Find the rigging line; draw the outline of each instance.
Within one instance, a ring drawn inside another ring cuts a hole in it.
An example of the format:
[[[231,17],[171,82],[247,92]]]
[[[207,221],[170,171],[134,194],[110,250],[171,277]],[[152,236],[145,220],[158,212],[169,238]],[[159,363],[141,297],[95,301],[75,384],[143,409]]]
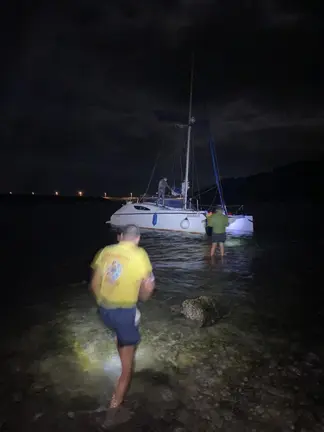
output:
[[[169,151],[164,154],[167,155],[163,158],[166,165],[164,169],[163,168],[163,173],[162,177],[167,177],[168,179],[169,184],[171,184],[171,183],[173,172],[172,173],[173,167],[174,153],[170,151]]]
[[[191,198],[195,198],[193,197],[194,183],[194,159],[193,142],[193,137],[192,135],[191,144]]]
[[[211,203],[208,209],[210,212],[210,209],[212,209],[214,205],[214,202],[216,198],[217,194],[217,189],[215,193],[215,194]]]
[[[217,180],[216,178],[215,192],[214,196],[210,205],[208,209],[208,211],[211,211],[213,209],[214,205],[217,195],[218,193],[220,197],[221,202],[222,200],[222,198],[219,189]],[[214,165],[215,162],[214,157],[214,148],[211,148],[211,153],[213,165]]]
[[[180,161],[180,167],[181,181],[183,181],[183,176],[182,161],[182,157],[183,147],[181,147],[179,159]]]
[[[192,150],[193,154],[193,161],[196,178],[196,181],[198,193],[195,195],[199,197],[200,200],[200,188],[198,175],[198,171],[197,162],[195,158],[195,145],[193,140]],[[194,186],[194,182],[193,184],[192,188]]]
[[[160,152],[158,152],[155,162],[155,163],[152,170],[150,178],[148,183],[147,188],[144,194],[143,195],[143,196],[147,196],[146,195],[148,191],[153,178],[154,173],[157,165],[158,160],[160,156]]]
[[[215,185],[210,188],[200,193],[200,195],[202,195],[212,190],[217,189],[217,185]],[[199,195],[195,195],[195,197],[197,196]]]
[[[191,144],[191,179],[191,197],[194,198],[193,191],[194,193],[194,184],[195,174],[194,157],[194,140],[192,137]]]
[[[176,151],[174,151],[173,156],[173,163],[172,170],[173,184],[173,188],[175,188],[175,180],[176,182],[175,175],[175,171],[176,155]]]
[[[217,170],[216,160],[215,153],[215,146],[214,142],[212,138],[210,138],[210,148],[212,159],[212,163],[214,171],[214,174],[217,186],[218,186],[218,190],[220,197],[221,204],[226,214],[227,214],[227,211],[223,196],[222,195],[222,190],[221,188],[219,174]]]
[[[214,155],[217,169],[219,180],[220,196],[223,197],[223,190],[221,181],[219,168],[217,155],[215,145],[214,146]],[[226,214],[227,212],[226,206],[225,203],[224,198],[223,199],[225,208]]]

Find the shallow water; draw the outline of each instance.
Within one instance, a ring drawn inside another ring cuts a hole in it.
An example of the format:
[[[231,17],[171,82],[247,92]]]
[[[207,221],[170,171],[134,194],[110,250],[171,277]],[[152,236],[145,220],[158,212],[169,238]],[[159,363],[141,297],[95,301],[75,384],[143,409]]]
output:
[[[150,431],[286,431],[290,430],[319,431],[324,429],[323,388],[323,320],[320,288],[314,282],[319,274],[316,239],[304,238],[297,232],[289,235],[258,232],[253,238],[228,238],[224,261],[218,257],[212,262],[207,258],[209,243],[194,236],[143,234],[142,243],[151,257],[157,282],[157,291],[151,301],[140,305],[142,341],[137,353],[136,372],[125,406],[131,420],[113,429],[117,431],[145,430]],[[112,208],[89,206],[40,206],[19,209],[19,217],[7,208],[7,228],[11,230],[2,244],[7,274],[13,276],[10,290],[3,289],[8,305],[2,316],[2,364],[0,420],[1,430],[49,431],[53,430],[98,430],[105,417],[104,409],[120,369],[111,334],[104,329],[98,318],[95,305],[87,288],[88,265],[96,249],[116,239],[104,223]],[[200,328],[180,315],[178,307],[184,299],[202,295],[214,296],[228,312],[222,320],[212,327]],[[18,223],[23,217],[24,225]]]

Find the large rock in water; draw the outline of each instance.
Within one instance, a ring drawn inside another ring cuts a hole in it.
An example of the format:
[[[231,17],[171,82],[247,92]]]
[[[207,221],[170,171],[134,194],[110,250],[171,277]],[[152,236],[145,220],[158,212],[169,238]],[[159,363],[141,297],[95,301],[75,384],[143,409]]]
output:
[[[184,300],[181,307],[181,312],[186,318],[196,322],[200,327],[207,326],[211,326],[224,317],[225,313],[224,309],[214,298],[206,296],[201,296],[196,298]]]

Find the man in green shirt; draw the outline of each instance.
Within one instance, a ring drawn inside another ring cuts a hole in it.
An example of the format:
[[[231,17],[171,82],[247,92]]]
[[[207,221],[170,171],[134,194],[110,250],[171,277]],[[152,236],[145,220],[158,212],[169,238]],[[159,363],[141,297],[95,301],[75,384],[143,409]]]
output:
[[[217,206],[216,211],[210,218],[207,224],[212,227],[212,240],[211,253],[211,257],[213,257],[215,253],[217,245],[219,245],[221,257],[225,256],[224,255],[224,244],[226,240],[226,228],[228,225],[228,216],[223,214],[223,210],[221,206]]]

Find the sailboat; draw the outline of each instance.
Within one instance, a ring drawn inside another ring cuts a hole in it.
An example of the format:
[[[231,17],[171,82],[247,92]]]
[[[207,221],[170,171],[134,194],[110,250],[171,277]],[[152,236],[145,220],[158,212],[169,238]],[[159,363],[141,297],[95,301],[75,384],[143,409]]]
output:
[[[165,198],[162,203],[155,197],[144,197],[136,202],[131,198],[119,209],[112,215],[110,221],[106,221],[113,227],[122,227],[130,224],[134,224],[145,230],[165,231],[205,235],[207,222],[207,211],[200,210],[198,199],[194,202],[188,198],[190,157],[191,137],[192,128],[195,123],[195,119],[192,115],[192,99],[193,87],[194,59],[192,59],[189,102],[188,122],[185,126],[187,130],[185,177],[183,184],[183,192],[180,198],[172,197]],[[253,231],[253,217],[242,215],[229,215],[222,197],[221,186],[217,184],[221,200],[224,213],[228,214],[229,220],[228,232],[244,234],[251,234]],[[214,163],[214,157],[212,153]]]

